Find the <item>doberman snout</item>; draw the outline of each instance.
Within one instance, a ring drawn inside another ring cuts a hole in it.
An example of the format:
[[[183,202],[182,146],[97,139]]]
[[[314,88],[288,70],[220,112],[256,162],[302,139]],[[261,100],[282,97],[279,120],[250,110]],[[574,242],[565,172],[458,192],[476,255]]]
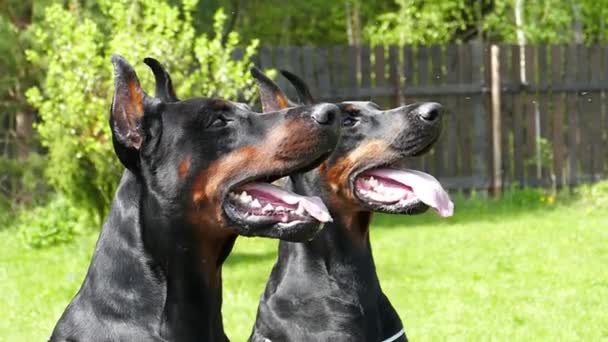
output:
[[[424,121],[430,123],[440,120],[442,115],[443,115],[444,109],[439,103],[431,102],[421,104],[417,109],[416,114]]]
[[[311,114],[312,119],[319,125],[332,125],[337,121],[336,117],[337,118],[339,111],[338,107],[335,105],[327,103],[328,104],[323,104],[317,105],[314,109]]]

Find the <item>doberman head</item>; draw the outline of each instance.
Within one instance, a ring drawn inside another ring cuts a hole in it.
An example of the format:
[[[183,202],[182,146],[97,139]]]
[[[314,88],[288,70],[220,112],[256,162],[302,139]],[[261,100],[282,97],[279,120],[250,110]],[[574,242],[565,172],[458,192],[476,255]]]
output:
[[[343,224],[349,225],[358,212],[381,212],[397,214],[415,214],[424,212],[431,206],[442,216],[450,216],[454,208],[447,194],[435,178],[423,172],[401,168],[407,157],[419,156],[429,151],[440,136],[441,128],[441,121],[444,110],[440,104],[432,102],[416,103],[382,111],[374,102],[355,101],[337,103],[340,109],[342,131],[341,139],[332,155],[313,172],[292,176],[296,187],[306,189],[308,193],[318,193],[330,207],[335,219],[341,220]],[[311,104],[315,102],[305,82],[295,75],[287,71],[280,71],[296,88],[300,102]],[[262,78],[257,78],[260,87],[277,87]],[[362,230],[366,230],[368,222],[361,222]]]
[[[121,162],[138,177],[145,186],[148,197],[152,197],[151,214],[146,218],[160,222],[179,218],[179,225],[172,221],[171,226],[190,227],[198,237],[259,236],[296,241],[309,240],[331,216],[319,198],[296,195],[271,185],[273,181],[291,173],[314,168],[332,152],[339,137],[338,108],[330,104],[307,105],[264,114],[255,113],[246,105],[215,98],[194,98],[181,101],[176,97],[170,77],[158,61],[148,58],[144,62],[153,70],[156,80],[156,95],[152,98],[143,91],[135,71],[124,58],[116,55],[112,57],[115,74],[115,87],[110,122],[115,151]],[[273,96],[273,102],[286,101],[281,93],[265,93],[264,96]],[[272,211],[263,206],[269,202],[274,203]]]

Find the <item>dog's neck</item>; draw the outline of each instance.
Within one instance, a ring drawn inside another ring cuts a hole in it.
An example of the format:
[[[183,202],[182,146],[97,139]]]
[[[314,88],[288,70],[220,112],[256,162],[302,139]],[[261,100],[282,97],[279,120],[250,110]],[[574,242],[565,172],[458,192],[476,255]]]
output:
[[[298,244],[280,243],[281,247],[289,245],[289,253],[305,253],[308,259],[323,260],[329,274],[336,272],[356,272],[358,279],[362,277],[372,285],[379,288],[369,237],[369,226],[373,212],[358,210],[347,210],[324,198],[334,222],[327,223],[322,231],[310,242]],[[288,182],[287,186],[297,193],[310,196],[318,195],[324,192],[323,183],[316,172],[310,172],[305,174],[294,176]],[[337,280],[346,278],[339,277],[333,278]],[[279,253],[286,249],[281,248]]]
[[[376,271],[369,239],[369,224],[372,213],[365,211],[356,211],[349,213],[324,200],[333,216],[333,222],[326,224],[322,231],[311,241],[304,243],[296,243],[280,241],[278,258],[272,271],[259,307],[252,340],[282,336],[291,336],[291,332],[297,332],[295,336],[302,340],[314,340],[320,331],[338,340],[382,340],[392,335],[401,329],[402,325],[398,315],[382,291]],[[302,195],[318,195],[323,193],[323,184],[314,171],[288,180],[285,186]]]
[[[141,180],[127,170],[123,175],[107,222],[100,237],[89,273],[99,275],[91,279],[87,278],[84,282],[115,282],[126,274],[134,284],[121,284],[111,285],[126,291],[141,291],[134,297],[150,305],[149,312],[154,312],[154,318],[137,319],[164,338],[183,341],[196,340],[227,340],[224,333],[221,314],[222,294],[221,266],[233,246],[235,238],[209,241],[198,239],[184,220],[168,220],[177,215],[166,215],[161,208],[161,202],[152,194],[146,191]],[[115,310],[123,314],[130,312],[138,315],[142,313],[131,308],[134,303],[123,300]],[[103,253],[103,260],[95,262],[99,253]],[[120,249],[108,254],[107,249]],[[115,276],[117,272],[123,273],[120,278]]]

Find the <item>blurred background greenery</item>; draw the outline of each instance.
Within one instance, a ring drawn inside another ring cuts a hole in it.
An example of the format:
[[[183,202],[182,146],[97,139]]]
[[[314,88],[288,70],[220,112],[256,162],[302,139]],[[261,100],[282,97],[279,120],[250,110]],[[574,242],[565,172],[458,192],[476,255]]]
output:
[[[109,56],[117,51],[133,62],[146,88],[150,89],[151,74],[139,62],[146,56],[158,57],[171,71],[179,94],[183,97],[221,94],[224,98],[253,102],[255,90],[248,75],[248,69],[259,45],[302,45],[323,46],[339,44],[433,44],[479,40],[494,42],[516,43],[520,38],[529,43],[605,43],[608,39],[608,0],[590,1],[555,0],[535,1],[511,0],[447,0],[429,1],[417,0],[371,1],[349,0],[336,1],[228,0],[190,0],[178,1],[158,0],[114,1],[4,0],[0,6],[0,130],[0,218],[6,228],[12,222],[22,227],[29,245],[44,245],[67,240],[82,226],[98,226],[107,211],[121,167],[115,159],[108,139],[107,108],[110,99],[111,73]],[[67,224],[57,228],[53,215],[61,215]],[[37,215],[32,215],[29,209],[35,207]]]
[[[478,41],[489,43],[608,44],[608,0],[340,0],[336,1],[234,0],[2,0],[0,4],[0,218],[3,244],[0,253],[0,284],[4,294],[29,288],[24,294],[42,291],[44,296],[30,303],[29,297],[18,295],[6,304],[11,312],[8,321],[0,317],[0,341],[5,330],[20,341],[44,336],[81,281],[97,230],[106,214],[122,168],[114,156],[109,137],[107,115],[111,97],[112,73],[109,58],[115,52],[122,54],[134,65],[146,89],[152,89],[151,74],[141,62],[145,56],[157,57],[169,68],[180,97],[220,95],[229,99],[255,103],[255,88],[247,72],[260,45],[279,46],[388,45],[424,45]],[[541,231],[522,239],[531,249],[541,236],[552,236],[555,231],[568,228],[564,217],[593,209],[591,224],[605,224],[608,219],[594,208],[608,208],[608,189],[605,182],[559,195],[552,190],[511,189],[500,202],[486,200],[483,194],[465,206],[465,215],[492,222],[494,217],[506,217],[534,208],[529,221],[518,221],[518,233],[526,233],[525,226],[543,223]],[[607,251],[596,243],[606,239],[605,230],[598,229],[592,233],[575,235],[594,247],[593,259],[606,261]],[[53,279],[53,272],[69,273],[79,269],[74,281],[57,292],[41,290],[45,281],[62,283],[63,278]],[[40,260],[55,260],[66,267],[32,278]],[[46,323],[28,336],[28,320],[35,321],[38,310],[32,304],[51,308],[42,314]],[[606,315],[594,318],[606,324],[595,334],[583,334],[591,339],[608,338]],[[452,329],[438,335],[422,321],[423,328],[417,336],[449,337]],[[435,241],[444,231],[431,229],[423,233],[421,243]],[[253,309],[261,288],[248,290],[246,302]],[[379,248],[390,245],[395,233],[380,233]],[[606,293],[607,283],[605,275],[591,286],[599,293]],[[229,321],[228,329],[241,329],[242,324],[248,327],[252,313],[246,313],[247,323]],[[269,272],[270,257],[262,263],[264,271],[243,272],[243,277]],[[489,239],[472,252],[481,255],[496,240]],[[583,310],[597,310],[596,296],[592,295]],[[592,267],[582,269],[581,282],[588,281]],[[452,233],[471,228],[455,221]],[[513,312],[516,327],[527,314]],[[542,266],[543,254],[535,254],[533,265]],[[396,287],[393,297],[407,297],[397,292],[416,289]],[[556,254],[561,240],[547,249]],[[67,262],[75,249],[76,266]],[[18,316],[21,323],[11,327],[9,322]],[[494,326],[478,326],[480,330],[501,327],[497,322]],[[386,265],[380,250],[380,271]],[[30,316],[17,315],[26,306]],[[517,237],[509,234],[511,244],[517,245]],[[484,234],[474,224],[471,233]],[[550,337],[540,327],[538,337]],[[274,253],[266,244],[262,254]],[[494,206],[505,212],[495,216]],[[227,286],[240,287],[229,279]],[[560,239],[569,239],[570,235],[556,235]],[[566,272],[577,272],[573,264]],[[435,265],[437,272],[444,271],[441,265]],[[427,255],[420,245],[419,255]],[[402,305],[413,305],[404,299]],[[236,336],[247,336],[239,330]]]

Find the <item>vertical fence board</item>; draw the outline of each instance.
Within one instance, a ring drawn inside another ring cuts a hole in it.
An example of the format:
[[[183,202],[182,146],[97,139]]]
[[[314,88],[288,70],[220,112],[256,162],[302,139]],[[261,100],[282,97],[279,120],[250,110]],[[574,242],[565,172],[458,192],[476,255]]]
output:
[[[548,67],[549,56],[550,50],[544,45],[538,46],[537,55],[537,84],[540,89],[538,93],[538,108],[540,117],[538,122],[540,125],[538,128],[540,132],[540,138],[545,142],[550,143],[552,134],[551,135],[550,115],[550,100],[548,87],[550,75],[550,71]],[[541,184],[551,184],[550,176],[552,172],[550,170],[551,167],[545,157],[547,151],[548,145],[543,143],[540,145],[541,151]],[[537,144],[542,142],[537,141]]]
[[[289,67],[288,71],[289,71],[301,77],[303,76],[301,57],[301,52],[302,50],[296,47],[291,46],[289,47],[288,48],[288,55],[290,60]]]
[[[526,171],[526,185],[531,185],[533,186],[538,184],[537,166],[538,166],[537,154],[536,119],[536,112],[538,108],[537,94],[530,90],[526,90],[525,95],[526,102],[524,116],[525,114],[524,123],[526,128],[525,149],[524,155],[526,160],[523,162],[527,164]],[[529,45],[525,47],[526,80],[529,86],[535,86],[536,83],[534,71],[536,67],[536,47]]]
[[[460,96],[456,95],[451,95],[447,97],[446,106],[447,118],[443,120],[448,124],[445,130],[444,128],[444,134],[448,136],[446,138],[447,146],[447,166],[445,174],[446,176],[453,177],[458,176],[457,123],[458,118],[460,115]],[[457,85],[459,81],[458,64],[458,45],[449,44],[446,49],[446,57],[445,61],[446,71],[446,83],[452,85]]]
[[[515,89],[513,97],[513,138],[514,154],[513,158],[514,162],[514,176],[516,181],[521,185],[525,185],[524,170],[524,146],[523,142],[524,132],[524,127],[523,120],[525,109],[525,103],[522,94],[522,82],[520,70],[520,47],[514,44],[511,48],[512,70],[512,78]]]
[[[347,84],[345,88],[348,90],[348,95],[354,98],[359,97],[359,84],[358,80],[359,78],[357,66],[359,62],[359,55],[360,47],[350,46],[347,50],[348,70],[347,80]]]
[[[587,105],[588,124],[590,156],[592,164],[591,171],[592,180],[599,180],[603,171],[604,160],[602,150],[604,147],[602,143],[602,103],[601,92],[597,91],[593,91],[588,94],[586,101]],[[602,61],[601,50],[599,46],[595,45],[590,47],[589,52],[589,64],[590,83],[593,85],[599,84],[601,80],[599,70],[602,70]]]
[[[461,174],[465,176],[473,176],[472,167],[471,149],[472,143],[471,125],[473,116],[472,115],[472,96],[469,94],[465,94],[461,114],[462,119],[459,122],[457,133],[459,134],[458,138],[460,145],[459,154],[462,158],[462,169]],[[459,60],[461,64],[460,75],[460,83],[463,87],[472,84],[472,66],[471,57],[472,53],[470,44],[463,44],[459,46]]]
[[[593,172],[591,149],[590,119],[591,119],[594,113],[589,113],[590,108],[589,99],[589,93],[586,89],[589,81],[589,60],[588,49],[582,45],[578,45],[577,48],[579,64],[577,74],[577,83],[581,85],[583,89],[579,89],[576,94],[578,97],[578,116],[579,120],[577,125],[579,132],[579,136],[578,153],[580,166],[581,176],[585,177],[592,174]]]
[[[437,86],[444,84],[442,46],[435,45],[430,48],[432,71],[430,77],[430,84]],[[444,169],[445,167],[445,145],[446,134],[441,134],[432,151],[434,160],[434,173],[436,176],[441,177],[445,175]],[[439,102],[445,106],[446,96],[439,95],[427,100]]]
[[[501,120],[502,124],[501,131],[502,143],[502,149],[501,153],[502,159],[502,183],[504,186],[513,182],[512,160],[511,151],[513,150],[512,143],[512,125],[513,97],[511,93],[504,91],[506,89],[513,86],[511,67],[511,49],[510,45],[499,45],[500,53],[499,59],[500,63],[501,86],[503,90],[501,94],[501,102],[502,108],[501,112],[502,116]]]
[[[370,48],[367,46],[363,46],[361,49],[361,60],[360,58],[361,66],[361,86],[362,90],[368,92],[371,88],[371,81],[370,58]]]
[[[568,135],[567,143],[568,147],[568,182],[570,186],[575,186],[577,183],[578,171],[578,163],[577,146],[579,142],[578,139],[578,117],[577,98],[578,96],[576,92],[571,92],[567,94],[567,121],[568,125],[567,129]],[[571,45],[567,47],[566,64],[566,72],[565,79],[567,83],[575,84],[577,77],[577,68],[578,66],[577,45]]]
[[[397,46],[389,46],[389,84],[392,89],[392,95],[393,100],[390,104],[391,107],[399,106],[402,102],[401,89],[400,84],[399,51]]]
[[[552,112],[552,133],[553,155],[553,170],[555,178],[555,185],[560,188],[564,185],[564,162],[566,154],[565,147],[564,125],[565,107],[565,96],[563,93],[553,89],[563,83],[564,75],[564,50],[563,46],[553,46],[551,52],[552,56],[551,61],[552,68],[551,73],[551,96],[552,104],[551,108]]]
[[[488,132],[487,127],[489,115],[484,105],[484,95],[480,93],[472,95],[473,109],[473,135],[474,139],[472,144],[473,164],[474,175],[487,187],[489,171],[487,148],[488,148]],[[484,75],[482,72],[485,63],[484,52],[484,45],[475,41],[472,45],[472,53],[471,57],[472,67],[472,83],[477,86],[484,87]]]
[[[428,86],[430,82],[429,81],[431,77],[430,75],[431,71],[429,63],[430,59],[430,53],[429,48],[425,46],[417,47],[417,63],[417,86]],[[432,173],[432,159],[428,153],[421,157],[423,167],[425,171]]]
[[[308,47],[304,47],[302,52],[303,70],[304,79],[307,83],[311,89],[310,90],[314,95],[323,100],[322,94],[317,91],[316,80],[314,76],[313,61],[313,52],[312,48]]]
[[[330,87],[330,77],[328,67],[329,58],[328,54],[328,50],[325,48],[316,49],[315,68],[315,74],[317,75],[318,85],[318,89],[319,93],[324,97],[329,97],[331,92]]]

